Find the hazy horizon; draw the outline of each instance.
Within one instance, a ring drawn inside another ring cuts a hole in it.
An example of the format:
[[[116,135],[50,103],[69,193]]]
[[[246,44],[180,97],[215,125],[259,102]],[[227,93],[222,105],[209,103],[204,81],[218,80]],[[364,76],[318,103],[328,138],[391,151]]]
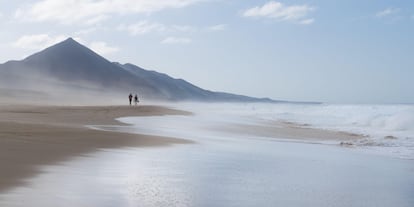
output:
[[[414,63],[412,57],[414,46],[412,39],[414,32],[414,3],[402,1],[377,1],[373,3],[356,1],[336,2],[317,0],[288,1],[180,0],[169,1],[165,0],[141,1],[122,0],[114,2],[105,0],[92,1],[22,0],[10,2],[0,0],[0,25],[8,29],[0,34],[0,47],[2,51],[0,62],[11,60],[19,60],[67,38],[72,37],[111,61],[125,63],[131,63],[147,69],[165,73],[175,78],[181,78],[207,90],[221,91],[257,97],[268,97],[273,99],[295,101],[317,101],[329,103],[362,103],[387,104],[392,103],[405,104],[414,103],[413,89]]]

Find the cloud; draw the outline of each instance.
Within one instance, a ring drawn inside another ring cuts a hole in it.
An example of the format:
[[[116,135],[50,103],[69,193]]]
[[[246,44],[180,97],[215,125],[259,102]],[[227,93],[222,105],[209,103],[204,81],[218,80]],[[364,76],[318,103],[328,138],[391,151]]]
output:
[[[189,33],[196,32],[197,30],[197,28],[192,26],[186,25],[172,25],[169,29],[170,32],[182,32]]]
[[[50,46],[62,41],[66,39],[66,37],[62,35],[55,36],[53,37],[47,34],[37,34],[33,35],[27,35],[23,36],[18,39],[11,45],[16,48],[35,50],[38,50],[43,49]]]
[[[147,21],[141,21],[139,22],[134,24],[126,25],[122,25],[117,28],[120,30],[129,32],[130,35],[141,35],[153,32],[161,32],[167,30],[166,26],[162,25],[164,24],[155,23],[151,23]]]
[[[306,19],[299,22],[301,24],[308,25],[314,23],[314,19],[312,18],[310,19]]]
[[[117,30],[123,31],[127,31],[130,35],[134,36],[147,34],[154,33],[166,34],[169,33],[188,33],[197,31],[196,27],[185,25],[176,25],[168,26],[160,23],[152,22],[150,22],[145,20],[133,24],[127,25],[120,25]]]
[[[118,52],[120,49],[117,47],[109,46],[106,42],[100,41],[96,41],[90,42],[86,41],[82,38],[78,37],[74,37],[73,39],[83,45],[84,45],[92,50],[97,53],[103,56],[106,55]]]
[[[399,8],[391,8],[391,7],[380,11],[375,14],[375,18],[379,19],[385,22],[386,23],[396,23],[404,19],[408,19],[409,17],[404,14],[401,13],[401,9]]]
[[[74,33],[74,34],[78,36],[91,34],[92,33],[98,30],[98,28],[96,27],[90,27],[92,28],[88,28],[80,30]]]
[[[189,38],[175,37],[168,37],[161,41],[162,44],[188,44],[192,42],[193,41]]]
[[[218,25],[213,25],[209,27],[208,26],[208,30],[213,31],[222,31],[226,29],[227,27],[227,25],[225,24],[216,24]]]
[[[64,24],[95,24],[104,20],[115,14],[123,15],[128,14],[147,14],[167,9],[180,8],[188,6],[200,2],[207,0],[115,0],[41,0],[17,9],[15,13],[15,17],[22,20],[43,22],[48,21],[58,22]]]
[[[249,9],[243,12],[243,17],[258,18],[266,18],[273,19],[277,21],[295,22],[301,24],[310,24],[314,23],[314,19],[308,17],[311,12],[315,10],[315,8],[307,5],[293,5],[287,6],[282,3],[274,1],[270,1],[262,6],[257,6]]]
[[[89,44],[89,48],[96,52],[97,53],[101,55],[106,55],[114,53],[119,51],[119,48],[115,47],[107,46],[109,45],[105,42],[98,41],[100,42],[91,42],[93,43]]]
[[[379,18],[381,18],[391,16],[397,15],[400,11],[400,9],[398,8],[387,8],[381,11],[377,12],[375,16]]]
[[[63,35],[50,36],[49,34],[36,34],[32,35],[25,35],[16,40],[12,45],[13,47],[22,49],[31,50],[41,50],[51,46],[67,39],[67,36]],[[105,55],[120,51],[119,48],[115,47],[108,46],[107,42],[97,41],[90,43],[87,42],[81,38],[75,37],[74,39],[80,43],[87,46],[94,51],[101,55]]]

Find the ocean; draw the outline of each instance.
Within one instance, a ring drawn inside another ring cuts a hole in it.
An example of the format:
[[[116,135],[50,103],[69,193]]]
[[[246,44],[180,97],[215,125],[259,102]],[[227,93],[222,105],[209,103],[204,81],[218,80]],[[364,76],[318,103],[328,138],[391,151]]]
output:
[[[274,121],[291,122],[304,127],[330,130],[360,134],[366,138],[351,142],[357,149],[368,152],[407,159],[414,159],[414,105],[351,105],[329,104],[272,104],[250,103],[207,104],[201,103],[181,103],[168,106],[175,108],[194,112],[194,116],[188,117],[181,116],[175,117],[145,117],[131,121],[135,118],[121,118],[120,121],[136,123],[141,133],[144,131],[151,134],[160,135],[160,134],[179,137],[186,136],[211,136],[218,133],[207,126],[215,126],[233,124],[259,124],[268,121]],[[275,138],[283,139],[283,137],[270,137]],[[145,125],[150,123],[150,127]]]

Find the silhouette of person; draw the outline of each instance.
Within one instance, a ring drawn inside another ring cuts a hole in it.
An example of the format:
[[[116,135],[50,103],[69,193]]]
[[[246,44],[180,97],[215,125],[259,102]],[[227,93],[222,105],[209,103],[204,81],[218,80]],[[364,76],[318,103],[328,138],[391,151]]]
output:
[[[139,102],[137,94],[135,94],[134,99],[135,104],[136,106],[138,102]]]
[[[131,93],[130,93],[128,97],[129,97],[129,103],[131,106],[132,102],[132,99],[133,97]]]

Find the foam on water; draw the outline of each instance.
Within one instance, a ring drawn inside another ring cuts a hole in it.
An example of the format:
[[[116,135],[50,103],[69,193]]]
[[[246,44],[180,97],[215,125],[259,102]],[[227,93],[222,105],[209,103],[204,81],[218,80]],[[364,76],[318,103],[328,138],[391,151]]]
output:
[[[307,125],[307,127],[341,131],[367,135],[365,139],[356,141],[352,144],[371,152],[386,154],[402,158],[414,159],[414,105],[349,105],[327,104],[279,104],[241,103],[214,104],[187,103],[171,105],[172,107],[186,110],[194,112],[196,117],[191,120],[187,120],[188,124],[193,124],[197,122],[202,125],[212,124],[241,123],[257,124],[263,121],[283,121],[294,122]],[[203,123],[199,123],[202,119]]]

